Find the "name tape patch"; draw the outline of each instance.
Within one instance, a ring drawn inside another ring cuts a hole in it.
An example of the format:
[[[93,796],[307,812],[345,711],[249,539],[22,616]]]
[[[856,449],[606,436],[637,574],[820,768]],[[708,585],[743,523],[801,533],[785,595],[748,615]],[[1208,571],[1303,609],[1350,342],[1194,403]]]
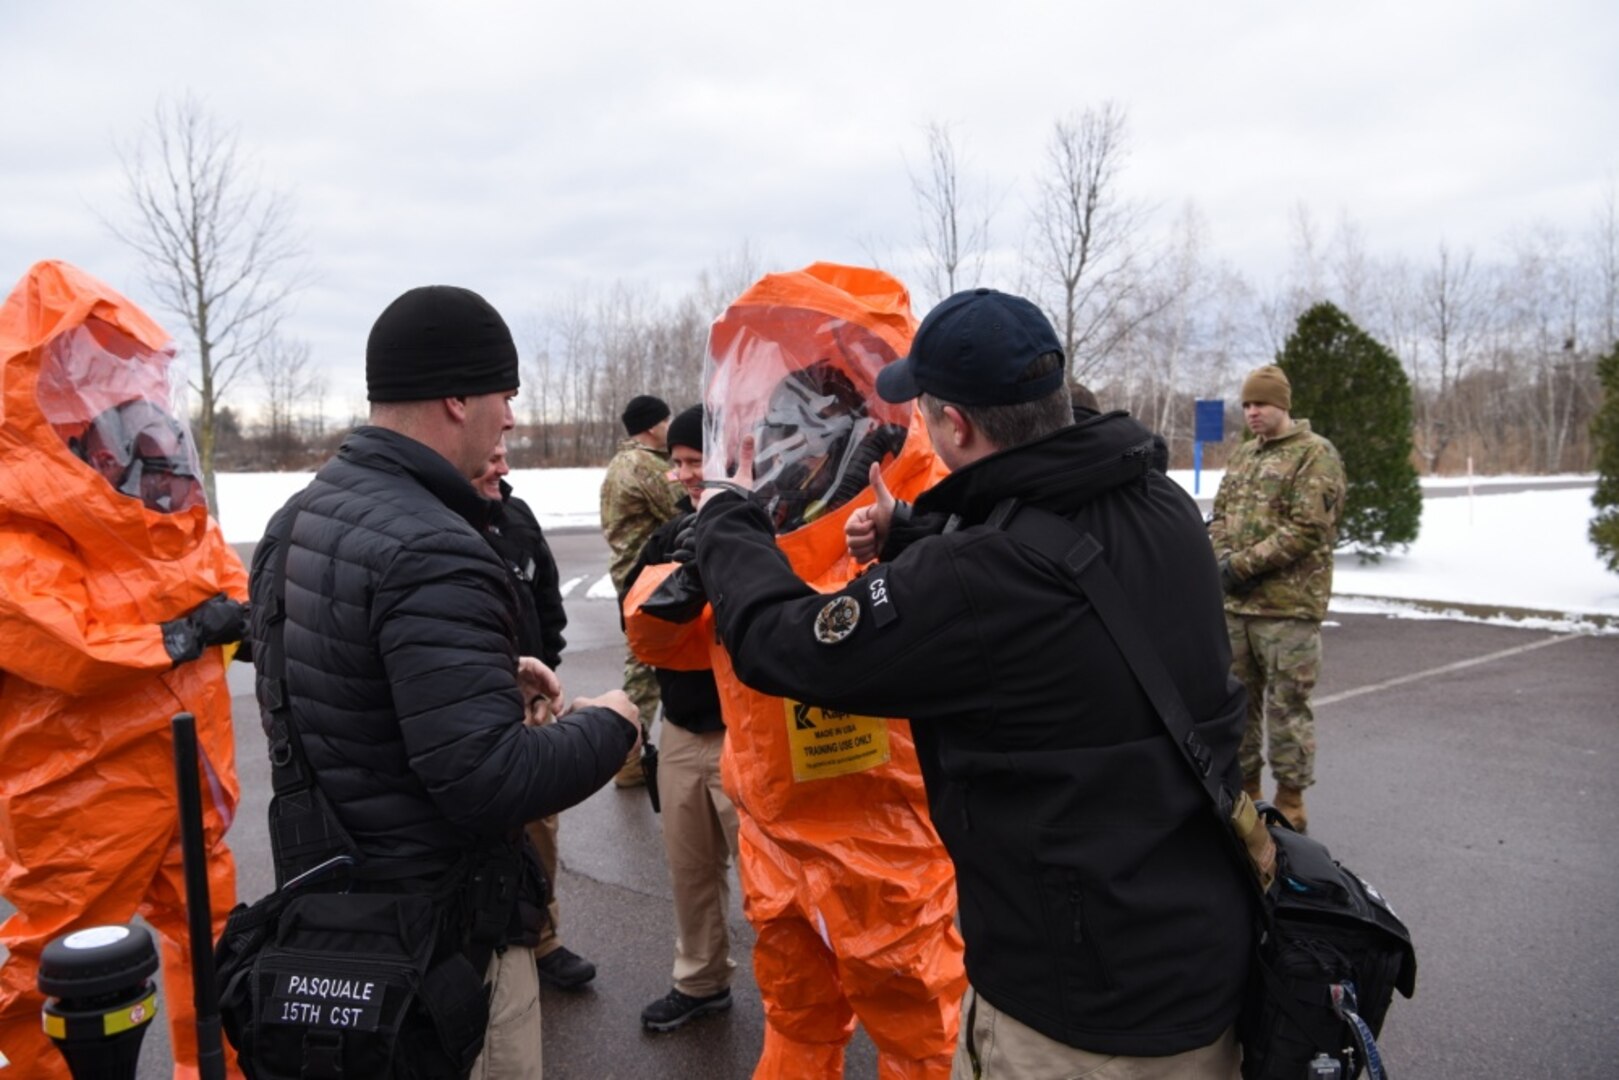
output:
[[[888,567],[881,567],[866,577],[870,607],[876,625],[879,629],[887,626],[899,617],[888,586]]]
[[[277,973],[270,1000],[266,1002],[262,1019],[267,1023],[294,1024],[323,1028],[374,1031],[379,1025],[385,988],[372,980],[319,974]]]

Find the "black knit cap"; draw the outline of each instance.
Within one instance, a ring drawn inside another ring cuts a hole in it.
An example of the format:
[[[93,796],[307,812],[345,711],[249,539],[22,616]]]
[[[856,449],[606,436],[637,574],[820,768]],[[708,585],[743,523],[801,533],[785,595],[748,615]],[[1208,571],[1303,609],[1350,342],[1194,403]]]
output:
[[[700,452],[704,450],[703,427],[703,408],[699,403],[677,414],[669,426],[666,441],[669,447],[681,446],[694,449]]]
[[[373,402],[403,402],[513,391],[519,387],[519,358],[510,331],[498,312],[481,296],[465,288],[435,285],[411,289],[392,302],[377,319],[368,338],[366,357],[367,398]]]
[[[630,400],[623,411],[621,419],[628,434],[632,436],[648,430],[664,419],[671,415],[671,408],[662,400],[652,395],[638,395]]]

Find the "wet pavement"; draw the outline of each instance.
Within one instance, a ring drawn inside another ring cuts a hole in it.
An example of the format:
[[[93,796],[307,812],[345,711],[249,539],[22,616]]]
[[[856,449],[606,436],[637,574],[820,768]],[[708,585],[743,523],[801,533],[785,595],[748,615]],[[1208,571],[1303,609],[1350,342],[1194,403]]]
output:
[[[1413,931],[1420,965],[1416,998],[1394,1001],[1382,1043],[1393,1074],[1402,1079],[1619,1076],[1619,861],[1610,850],[1619,831],[1619,790],[1610,778],[1619,756],[1619,636],[1579,636],[1452,622],[1333,614],[1325,630],[1325,672],[1318,692],[1318,785],[1309,792],[1312,829],[1340,859],[1383,890]],[[749,1076],[762,1039],[763,1016],[749,967],[752,938],[734,894],[730,917],[737,965],[733,1009],[659,1036],[640,1029],[639,1010],[668,989],[673,921],[658,825],[643,790],[608,787],[562,816],[560,891],[563,942],[598,965],[598,979],[582,993],[543,993],[545,1075],[550,1078],[681,1077],[722,1080]],[[606,569],[607,550],[595,533],[565,532],[551,536],[569,594],[569,644],[560,673],[570,693],[594,693],[619,683],[623,647],[612,603],[586,597]],[[232,835],[243,897],[260,896],[272,883],[264,819],[269,783],[248,670],[238,664],[232,675],[244,800]],[[142,1078],[168,1076],[166,1032],[153,1030],[143,1053]],[[847,1076],[875,1077],[875,1052],[859,1032],[848,1053]]]

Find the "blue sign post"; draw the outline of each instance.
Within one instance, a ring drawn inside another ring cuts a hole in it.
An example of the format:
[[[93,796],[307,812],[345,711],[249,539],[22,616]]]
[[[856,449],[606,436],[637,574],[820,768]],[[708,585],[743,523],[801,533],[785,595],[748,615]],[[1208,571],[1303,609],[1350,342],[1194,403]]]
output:
[[[1203,444],[1207,442],[1223,442],[1224,414],[1224,403],[1222,399],[1195,401],[1194,466],[1194,495],[1199,494]]]

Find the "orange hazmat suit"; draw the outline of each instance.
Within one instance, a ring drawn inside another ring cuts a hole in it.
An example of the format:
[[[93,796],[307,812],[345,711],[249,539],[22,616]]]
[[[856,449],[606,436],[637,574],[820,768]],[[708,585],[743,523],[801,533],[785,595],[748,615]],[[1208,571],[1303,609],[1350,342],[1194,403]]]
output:
[[[841,1076],[844,1047],[859,1019],[877,1046],[880,1077],[948,1077],[965,985],[962,942],[954,926],[955,886],[953,867],[931,823],[909,724],[905,720],[849,716],[757,692],[741,684],[713,628],[711,608],[684,625],[663,621],[639,609],[676,567],[650,567],[624,601],[631,649],[647,664],[676,669],[714,669],[726,725],[721,778],[739,813],[740,874],[746,915],[758,933],[753,960],[768,1025],[755,1078],[790,1080]],[[705,376],[705,476],[721,480],[734,470],[744,436],[757,439],[754,490],[771,505],[782,550],[799,576],[823,592],[839,589],[858,573],[842,532],[850,512],[873,501],[866,474],[879,449],[900,451],[881,466],[884,482],[899,498],[912,498],[944,475],[916,409],[878,400],[872,382],[882,365],[906,353],[915,327],[904,285],[879,271],[817,263],[796,273],[768,275],[740,296],[712,327]]]
[[[224,655],[218,647],[176,667],[160,627],[221,592],[246,602],[244,568],[202,503],[193,454],[170,393],[171,346],[166,334],[133,304],[96,279],[62,262],[43,262],[32,267],[0,309],[0,894],[18,909],[0,929],[9,956],[0,968],[0,1048],[18,1078],[69,1077],[65,1063],[42,1031],[36,966],[45,943],[72,929],[145,917],[159,937],[176,1077],[196,1077],[196,1039],[170,718],[182,710],[196,716],[211,898],[217,936],[235,899],[234,864],[222,838],[239,799]],[[158,418],[175,436],[166,447],[131,437],[113,474],[93,466],[105,417],[120,417],[133,432],[135,417]]]

